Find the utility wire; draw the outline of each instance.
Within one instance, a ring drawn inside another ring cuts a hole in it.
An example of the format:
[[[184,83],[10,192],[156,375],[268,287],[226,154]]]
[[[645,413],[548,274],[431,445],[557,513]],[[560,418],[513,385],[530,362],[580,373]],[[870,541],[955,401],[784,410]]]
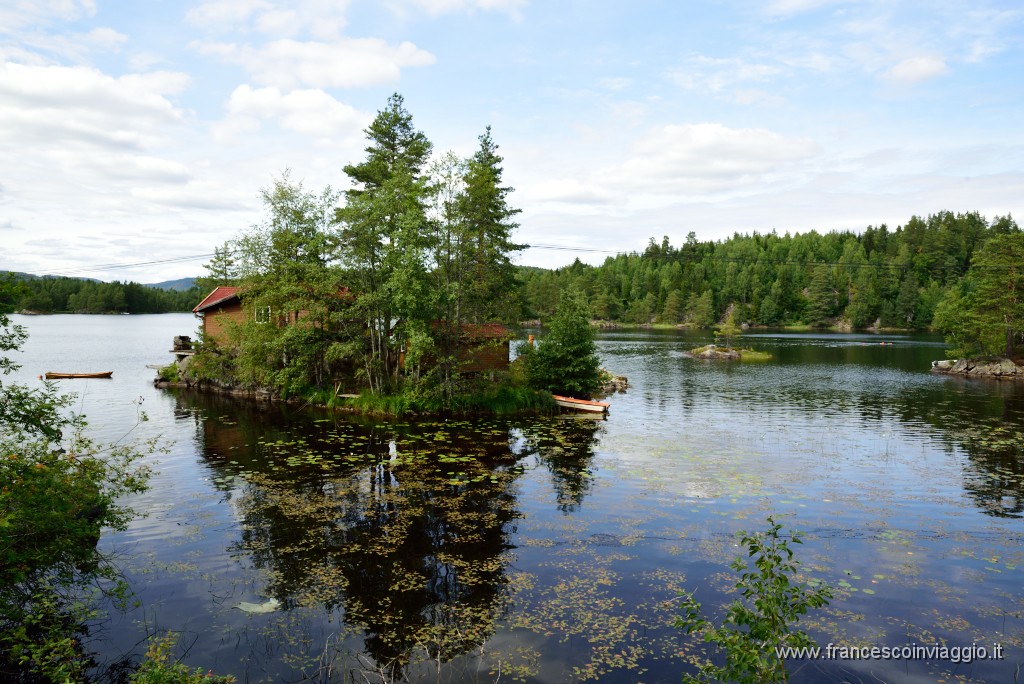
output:
[[[895,269],[903,270],[913,268],[911,264],[900,265],[884,263],[831,261],[814,261],[768,258],[763,255],[756,257],[734,257],[703,255],[688,252],[686,247],[677,250],[671,255],[647,255],[645,251],[628,251],[546,244],[530,244],[528,249],[590,253],[600,253],[616,256],[646,256],[666,260],[674,260],[684,262],[700,262],[705,261],[742,264],[757,263],[776,265],[816,266],[858,268]],[[89,272],[124,270],[148,266],[187,262],[213,258],[217,253],[205,253],[142,262],[101,264],[92,266],[57,271],[49,275],[69,277]],[[936,264],[929,270],[933,271],[960,270],[959,264]],[[240,253],[236,249],[232,254]]]

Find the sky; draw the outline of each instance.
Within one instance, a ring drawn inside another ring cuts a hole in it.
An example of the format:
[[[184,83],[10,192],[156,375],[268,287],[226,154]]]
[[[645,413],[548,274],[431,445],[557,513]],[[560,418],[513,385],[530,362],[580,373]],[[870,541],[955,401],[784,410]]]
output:
[[[205,254],[264,219],[260,193],[286,170],[308,190],[349,188],[342,168],[365,159],[365,128],[395,91],[437,152],[470,156],[487,125],[500,149],[510,204],[521,210],[516,240],[533,246],[516,259],[522,264],[556,268],[577,258],[594,264],[617,252],[642,251],[651,238],[681,244],[692,230],[700,240],[719,240],[737,233],[854,230],[885,223],[891,228],[942,210],[1024,217],[1024,4],[986,0],[661,0],[209,0],[205,1],[5,0],[0,5],[0,270],[151,282],[204,274]]]

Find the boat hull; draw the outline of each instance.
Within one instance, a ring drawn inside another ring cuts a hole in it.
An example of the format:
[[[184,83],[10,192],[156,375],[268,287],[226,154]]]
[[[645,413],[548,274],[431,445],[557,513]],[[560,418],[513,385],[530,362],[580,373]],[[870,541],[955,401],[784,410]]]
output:
[[[603,402],[592,401],[560,396],[556,395],[552,395],[556,403],[561,407],[571,410],[592,413],[604,413],[608,411],[610,404]]]
[[[111,378],[113,371],[106,371],[108,372],[86,373],[72,373],[46,372],[45,375],[46,379],[67,379],[90,378]]]

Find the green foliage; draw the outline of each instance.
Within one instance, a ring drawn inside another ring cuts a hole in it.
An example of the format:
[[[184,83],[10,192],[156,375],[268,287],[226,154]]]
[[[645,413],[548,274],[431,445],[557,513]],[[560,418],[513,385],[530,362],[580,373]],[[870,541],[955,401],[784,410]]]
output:
[[[411,114],[405,109],[403,98],[396,92],[365,131],[368,139],[367,156],[363,163],[346,165],[344,170],[355,187],[345,192],[346,204],[337,212],[347,283],[354,293],[354,307],[360,319],[368,322],[368,343],[359,364],[372,391],[383,392],[398,386],[400,351],[406,337],[397,322],[401,320],[429,320],[429,300],[431,296],[426,267],[426,256],[431,237],[427,222],[426,203],[431,187],[424,168],[433,146],[423,133],[414,128]]]
[[[162,380],[168,382],[175,383],[179,381],[179,371],[177,363],[172,363],[163,367],[158,370],[158,377]]]
[[[226,244],[207,266],[210,274],[204,283],[238,282],[245,311],[271,311],[267,321],[257,321],[255,314],[228,329],[227,339],[199,350],[189,374],[224,384],[271,389],[281,397],[312,396],[343,385],[346,389],[366,388],[384,397],[440,397],[443,410],[452,410],[463,379],[459,371],[464,323],[513,319],[519,313],[518,286],[510,256],[524,247],[511,242],[517,212],[507,201],[512,189],[502,184],[501,159],[488,127],[479,139],[479,150],[465,161],[450,153],[428,168],[432,144],[415,126],[401,96],[394,93],[365,132],[368,144],[364,161],[343,167],[352,187],[344,193],[344,206],[337,206],[341,196],[328,188],[314,195],[290,180],[287,172],[262,194],[267,217],[248,233]],[[388,412],[408,409],[390,405]]]
[[[567,291],[562,294],[548,333],[534,350],[526,344],[521,350],[530,384],[534,389],[545,390],[554,394],[565,395],[581,398],[590,398],[600,387],[600,364],[594,340],[594,332],[589,323],[588,308],[583,294],[577,291]]]
[[[230,383],[235,377],[235,370],[234,357],[229,350],[221,348],[215,340],[206,335],[200,330],[198,337],[193,343],[193,348],[196,352],[191,359],[184,378],[193,382],[203,381],[224,384]]]
[[[233,241],[227,241],[222,246],[214,248],[214,255],[209,262],[203,265],[207,270],[207,275],[196,279],[196,287],[203,296],[219,286],[230,285],[236,285],[240,279],[239,266],[236,259],[236,247]]]
[[[691,294],[687,302],[686,309],[686,320],[691,326],[704,328],[709,327],[715,322],[715,311],[712,291],[709,289],[703,292],[699,295]]]
[[[554,270],[522,268],[520,272],[529,318],[550,318],[559,292],[572,288],[584,290],[596,318],[644,323],[652,313],[668,324],[682,320],[694,327],[712,327],[726,302],[743,307],[745,319],[764,325],[826,325],[843,318],[855,328],[872,327],[879,318],[886,326],[928,328],[940,296],[961,282],[975,254],[992,236],[1020,233],[1012,217],[998,217],[989,224],[977,213],[940,212],[926,218],[912,217],[906,225],[892,230],[885,226],[870,226],[860,233],[840,232],[792,234],[741,234],[716,242],[699,242],[692,233],[681,246],[651,242],[643,253],[620,254],[595,267],[580,263]]]
[[[681,593],[683,613],[676,621],[676,626],[691,634],[700,634],[707,643],[713,644],[725,652],[725,665],[716,665],[709,660],[701,664],[697,676],[685,675],[682,681],[694,684],[701,682],[737,682],[741,684],[773,684],[787,681],[785,663],[779,658],[777,649],[784,647],[810,647],[814,645],[808,635],[794,626],[810,610],[826,606],[833,595],[829,587],[820,583],[798,582],[799,566],[790,545],[803,543],[795,532],[788,540],[780,533],[784,526],[769,515],[767,531],[759,534],[744,534],[740,542],[747,550],[747,558],[737,558],[732,564],[733,569],[742,574],[735,587],[741,596],[729,605],[721,625],[717,626],[701,616],[701,606],[689,592]]]
[[[1024,234],[1018,231],[994,236],[974,256],[971,267],[963,284],[949,290],[937,307],[935,315],[937,328],[946,333],[948,342],[953,346],[949,353],[962,356],[1001,355],[1013,358],[1017,343],[1024,337]]]
[[[137,671],[129,679],[130,684],[231,684],[237,680],[231,675],[215,675],[210,672],[205,673],[200,669],[191,670],[183,663],[172,660],[172,655],[177,642],[172,636],[168,635],[164,637],[152,637],[147,651],[146,658]]]
[[[479,148],[468,161],[464,181],[465,187],[457,202],[459,220],[464,236],[464,244],[469,254],[467,274],[465,309],[460,313],[468,321],[479,323],[511,320],[518,308],[516,295],[518,288],[516,273],[511,261],[512,255],[526,247],[512,242],[512,232],[519,226],[511,219],[521,211],[509,206],[507,198],[513,189],[502,185],[502,157],[497,154],[498,147],[491,138],[491,129],[488,125],[479,139]]]
[[[734,306],[730,311],[725,321],[716,327],[715,333],[715,337],[723,339],[727,349],[732,349],[732,342],[733,338],[742,334],[742,330],[737,321],[737,307]]]
[[[76,278],[52,277],[28,278],[17,281],[17,292],[14,297],[9,297],[8,312],[16,309],[47,313],[61,312],[80,313],[160,313],[189,311],[205,293],[196,287],[186,290],[165,290],[135,283],[117,281],[108,283]],[[5,306],[0,300],[0,310]]]
[[[96,548],[102,527],[123,531],[135,512],[118,503],[122,496],[143,491],[149,472],[136,464],[144,452],[156,444],[100,446],[83,436],[84,420],[63,414],[73,397],[57,394],[54,384],[46,383],[39,390],[12,383],[0,387],[0,604],[0,679],[24,678],[57,681],[81,680],[91,661],[78,636],[87,621],[96,618],[95,599],[99,595],[123,601],[127,592],[115,568]],[[26,337],[0,313],[0,350],[16,349]],[[3,375],[16,368],[5,355],[0,361]]]
[[[509,378],[499,383],[482,380],[465,380],[455,393],[450,396],[438,392],[436,387],[409,385],[399,394],[380,394],[365,391],[348,404],[362,414],[395,417],[413,414],[448,415],[508,415],[529,413],[546,414],[554,412],[557,407],[549,393],[536,391]]]
[[[822,326],[827,324],[829,317],[833,315],[835,307],[835,293],[831,281],[830,273],[828,267],[823,265],[819,265],[814,268],[807,295],[808,303],[806,309],[806,322],[813,326]]]

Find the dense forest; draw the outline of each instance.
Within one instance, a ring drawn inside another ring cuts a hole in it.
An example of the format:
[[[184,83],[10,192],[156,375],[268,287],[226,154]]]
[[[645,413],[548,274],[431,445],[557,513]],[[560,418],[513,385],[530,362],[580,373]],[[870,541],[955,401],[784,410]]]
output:
[[[13,287],[8,288],[10,302],[5,303],[13,310],[40,313],[161,313],[190,311],[199,302],[203,295],[198,288],[177,291],[161,289],[132,282],[117,281],[110,283],[75,278],[57,277],[21,277],[6,273],[4,278],[12,283]]]
[[[595,267],[578,262],[557,270],[525,268],[520,271],[528,314],[543,320],[551,316],[560,291],[576,287],[587,294],[594,319],[635,323],[687,324],[700,327],[714,325],[733,306],[740,321],[769,326],[793,325],[922,329],[932,327],[935,314],[944,297],[960,288],[978,250],[993,237],[1021,232],[1010,215],[989,222],[977,212],[957,214],[946,211],[923,218],[914,217],[897,229],[869,226],[861,233],[848,232],[738,235],[716,242],[701,242],[692,231],[683,245],[674,248],[666,237],[660,244],[652,238],[644,253],[620,254]]]

